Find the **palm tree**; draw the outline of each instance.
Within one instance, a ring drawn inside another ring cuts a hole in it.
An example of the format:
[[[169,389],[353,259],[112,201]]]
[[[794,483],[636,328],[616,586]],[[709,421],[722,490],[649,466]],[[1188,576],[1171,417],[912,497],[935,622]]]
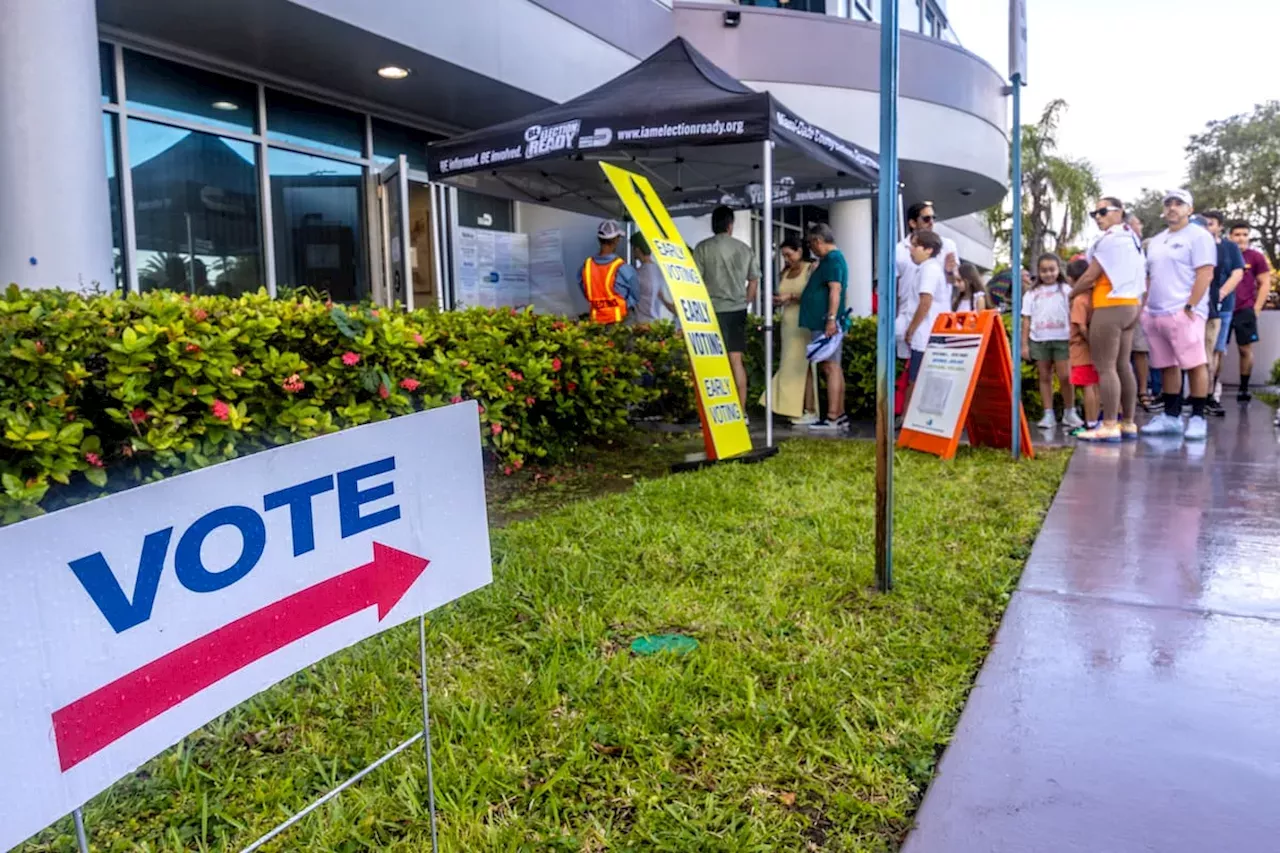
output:
[[[1073,243],[1084,227],[1090,206],[1102,191],[1095,168],[1088,160],[1059,155],[1057,133],[1061,116],[1067,108],[1066,100],[1056,99],[1048,103],[1036,124],[1021,126],[1023,172],[1023,263],[1029,266],[1034,259],[1047,251],[1056,251]],[[1011,213],[1001,204],[987,211],[988,223],[998,241],[1007,245],[1010,239]]]

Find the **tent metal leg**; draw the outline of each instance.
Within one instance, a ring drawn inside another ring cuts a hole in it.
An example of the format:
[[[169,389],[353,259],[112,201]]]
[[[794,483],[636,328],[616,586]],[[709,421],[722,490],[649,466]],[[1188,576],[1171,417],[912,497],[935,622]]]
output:
[[[772,140],[765,140],[762,153],[764,191],[763,200],[763,262],[764,295],[765,401],[766,447],[773,447],[774,442],[773,425],[773,323],[774,263],[772,239],[773,225],[773,158],[774,144]]]

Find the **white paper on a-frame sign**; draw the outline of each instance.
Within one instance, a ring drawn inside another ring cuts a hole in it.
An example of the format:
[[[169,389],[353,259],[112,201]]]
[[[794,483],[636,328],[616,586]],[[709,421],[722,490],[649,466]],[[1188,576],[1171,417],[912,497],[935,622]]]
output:
[[[0,849],[8,849],[71,811],[192,731],[289,675],[378,632],[431,610],[491,582],[491,572],[477,405],[465,403],[348,430],[196,471],[0,529]]]

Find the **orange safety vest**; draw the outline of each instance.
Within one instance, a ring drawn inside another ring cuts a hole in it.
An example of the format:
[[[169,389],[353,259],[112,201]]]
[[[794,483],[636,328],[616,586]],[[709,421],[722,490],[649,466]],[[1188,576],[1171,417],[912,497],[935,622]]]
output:
[[[587,258],[583,270],[583,280],[586,298],[591,306],[591,321],[602,324],[613,324],[622,322],[628,313],[625,299],[617,294],[614,288],[618,273],[625,260],[618,258],[606,265],[598,264],[591,258]]]

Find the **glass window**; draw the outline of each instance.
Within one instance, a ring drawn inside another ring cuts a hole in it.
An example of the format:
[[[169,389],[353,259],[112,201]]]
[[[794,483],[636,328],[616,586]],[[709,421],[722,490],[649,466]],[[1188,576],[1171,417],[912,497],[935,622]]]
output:
[[[402,153],[406,155],[410,168],[426,170],[427,166],[426,146],[430,142],[444,139],[441,135],[404,126],[373,117],[372,122],[374,149],[374,159],[381,163],[388,163],[394,160]]]
[[[253,84],[132,51],[126,50],[124,54],[126,89],[129,107],[224,128],[253,132],[256,127],[257,87]]]
[[[459,189],[457,206],[458,224],[463,227],[475,227],[510,232],[514,230],[512,204],[507,200]]]
[[[190,293],[238,295],[261,287],[261,251],[256,146],[245,142],[130,118],[128,128],[140,289],[176,289]]]
[[[270,149],[268,155],[271,191],[274,246],[278,287],[307,287],[326,293],[336,301],[356,301],[366,293],[364,206],[364,170],[362,166],[279,149]]]
[[[99,55],[101,90],[102,102],[107,103],[114,102],[116,98],[115,85],[114,51],[111,45],[104,43],[99,43]]]
[[[354,157],[363,157],[365,144],[365,116],[312,100],[268,89],[266,93],[267,127],[270,138],[322,149]]]
[[[110,207],[115,285],[117,290],[124,290],[123,249],[123,237],[118,164],[118,118],[110,113],[103,113],[103,123]]]

